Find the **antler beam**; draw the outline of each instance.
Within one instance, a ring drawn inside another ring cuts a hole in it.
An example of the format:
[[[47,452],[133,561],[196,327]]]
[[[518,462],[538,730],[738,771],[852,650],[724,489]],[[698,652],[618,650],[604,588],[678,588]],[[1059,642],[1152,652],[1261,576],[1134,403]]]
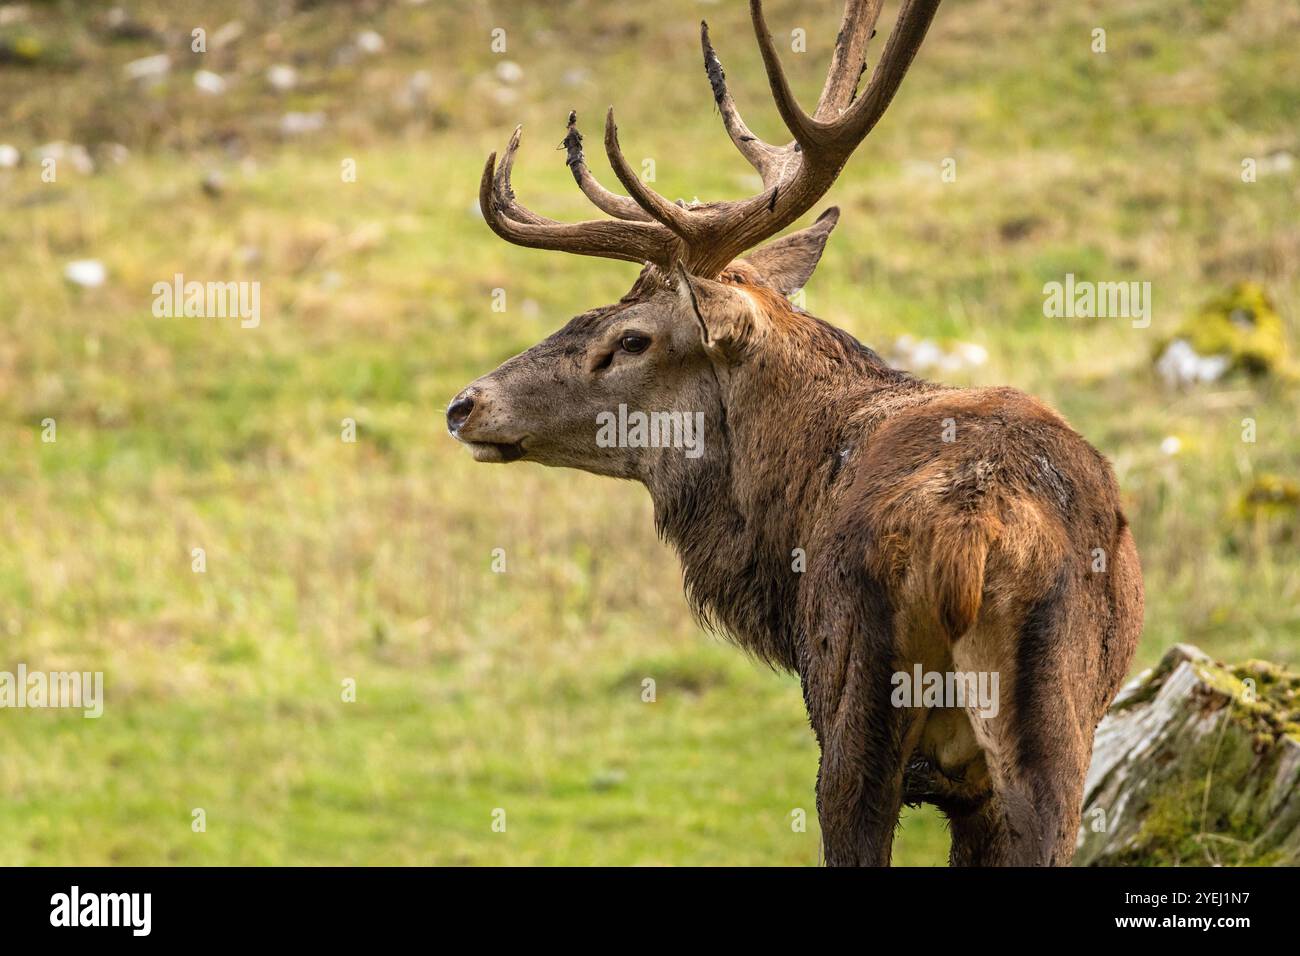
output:
[[[694,274],[714,276],[736,256],[791,224],[826,193],[855,149],[886,111],[924,38],[940,0],[904,0],[880,60],[863,94],[857,92],[866,67],[865,54],[881,12],[882,0],[848,0],[817,109],[809,117],[792,93],[763,14],[761,0],[750,0],[751,19],[776,106],[794,141],[778,147],[758,139],[744,122],[727,87],[725,73],[710,40],[707,23],[700,24],[705,70],[727,133],[739,151],[760,175],[764,192],[743,200],[686,205],[671,202],[642,182],[622,153],[612,107],[607,116],[604,144],[611,167],[629,195],[623,197],[604,188],[587,168],[574,112],[570,112],[565,139],[566,160],[580,189],[594,205],[616,219],[563,224],[535,214],[516,202],[509,176],[520,137],[517,129],[494,173],[495,154],[489,159],[480,188],[480,202],[486,220],[499,236],[517,244],[654,264],[667,271],[679,262]]]

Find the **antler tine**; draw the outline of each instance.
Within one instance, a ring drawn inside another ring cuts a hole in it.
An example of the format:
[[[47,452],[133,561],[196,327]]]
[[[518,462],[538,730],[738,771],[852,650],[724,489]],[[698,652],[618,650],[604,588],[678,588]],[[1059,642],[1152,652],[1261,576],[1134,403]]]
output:
[[[805,151],[817,145],[815,121],[802,110],[791,90],[772,37],[767,27],[760,0],[750,0],[750,13],[757,41],[767,74],[771,91],[779,113],[794,139]]]
[[[831,186],[851,153],[874,125],[897,90],[941,0],[904,0],[885,50],[865,94],[855,98],[865,48],[880,13],[881,0],[846,0],[840,34],[815,118],[808,116],[800,107],[791,90],[765,19],[761,0],[750,0],[751,18],[775,103],[795,142],[783,148],[768,147],[770,156],[784,155],[786,163],[779,176],[765,175],[763,193],[740,201],[712,204],[700,213],[712,221],[712,234],[709,243],[688,243],[689,265],[705,273],[724,267],[732,257],[780,231],[809,209]]]
[[[821,162],[833,169],[846,158],[880,118],[895,93],[930,25],[940,0],[905,0],[865,95],[853,99],[863,65],[853,66],[854,58],[862,56],[880,11],[880,0],[847,0],[840,36],[815,117],[808,117],[794,99],[763,16],[761,0],[751,0],[751,14],[775,101],[784,121],[806,154],[805,162]]]
[[[566,161],[578,186],[591,202],[606,213],[620,219],[632,221],[652,221],[651,216],[630,198],[618,195],[608,190],[594,178],[587,167],[582,147],[583,138],[577,127],[576,111],[570,110],[565,137],[561,145],[566,151]]]
[[[517,202],[509,179],[519,140],[519,129],[511,138],[499,168],[495,168],[496,154],[489,158],[480,187],[480,201],[486,221],[497,234],[516,244],[653,264],[668,272],[677,262],[699,275],[714,275],[736,256],[788,226],[811,208],[831,186],[856,146],[870,132],[893,98],[932,21],[940,0],[904,0],[882,55],[864,94],[856,94],[865,65],[865,51],[881,12],[882,0],[846,0],[840,31],[816,111],[810,117],[795,100],[764,18],[761,0],[750,0],[751,19],[776,105],[795,142],[777,147],[756,138],[744,123],[727,88],[723,69],[710,41],[707,24],[701,24],[701,41],[706,71],[729,137],[763,179],[763,192],[745,199],[688,206],[671,202],[643,183],[621,152],[612,106],[607,116],[604,143],[609,162],[629,197],[617,195],[600,185],[587,169],[575,112],[570,112],[564,145],[567,162],[580,189],[598,208],[617,218],[564,225],[531,212]]]
[[[875,31],[875,27],[883,5],[883,0],[856,0],[846,5],[824,86],[814,113],[814,119],[825,121],[836,119],[853,101],[861,78],[866,69],[866,48]]]
[[[683,207],[671,202],[643,183],[622,154],[612,105],[607,112],[605,135],[605,147],[609,161],[617,177],[627,190],[632,199],[653,218],[689,244],[691,240],[702,239],[702,228],[708,224],[692,218],[691,214]]]
[[[843,126],[838,132],[854,145],[868,134],[886,110],[909,68],[925,36],[938,8],[940,0],[903,0],[902,7],[865,93],[855,101],[845,114]]]
[[[514,244],[534,248],[555,250],[640,263],[650,262],[667,270],[678,256],[676,237],[657,223],[614,220],[592,220],[569,224],[544,219],[518,205],[511,196],[497,188],[496,152],[492,152],[488,159],[481,177],[479,195],[480,208],[489,227],[500,237]]]
[[[511,181],[511,174],[516,153],[521,139],[522,125],[516,125],[492,182],[494,196],[499,197],[500,209],[504,215],[518,222],[545,225],[555,225],[555,221],[534,213],[517,203]]]
[[[736,107],[727,85],[724,69],[711,43],[707,21],[701,21],[701,43],[706,73],[709,80],[715,102],[722,117],[725,129],[735,146],[760,175],[765,188],[770,188],[781,181],[786,171],[791,151],[788,147],[776,147],[761,140],[750,131]]]

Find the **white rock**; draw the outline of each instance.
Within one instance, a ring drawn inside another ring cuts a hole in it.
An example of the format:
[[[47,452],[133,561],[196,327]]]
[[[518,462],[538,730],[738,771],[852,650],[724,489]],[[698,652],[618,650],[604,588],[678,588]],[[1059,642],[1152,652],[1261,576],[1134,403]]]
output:
[[[279,92],[285,92],[293,89],[297,84],[298,78],[297,71],[291,66],[284,64],[278,64],[270,67],[267,72],[266,77],[268,82],[272,88]]]
[[[355,38],[356,46],[360,51],[369,55],[375,55],[381,53],[385,47],[385,42],[382,36],[373,30],[362,30]]]
[[[497,77],[501,82],[511,84],[519,82],[523,77],[523,69],[516,63],[512,61],[503,61],[496,66],[495,71]]]
[[[227,83],[223,76],[207,70],[199,70],[194,73],[193,81],[196,88],[209,95],[221,95],[227,90]]]
[[[89,174],[94,171],[95,165],[86,148],[79,144],[71,144],[60,141],[56,141],[40,145],[36,151],[37,157],[40,162],[52,159],[58,164],[66,162],[73,170],[83,174]]]
[[[65,267],[64,276],[71,283],[86,288],[96,288],[102,286],[106,279],[107,271],[102,261],[91,259],[70,261]]]
[[[167,74],[171,67],[171,59],[169,55],[164,53],[135,60],[128,63],[123,67],[129,79],[146,81],[159,79]]]
[[[209,40],[209,45],[214,48],[223,47],[239,39],[244,34],[244,26],[241,21],[235,20],[226,23],[213,33]]]
[[[1285,150],[1277,150],[1262,158],[1259,164],[1260,171],[1267,173],[1289,173],[1294,167],[1295,162],[1293,154]]]
[[[1215,381],[1226,373],[1230,365],[1230,357],[1219,355],[1203,356],[1196,352],[1188,341],[1180,338],[1171,342],[1157,360],[1155,367],[1158,374],[1168,385],[1177,387],[1190,384]]]
[[[888,357],[893,364],[915,371],[936,370],[944,372],[956,372],[971,367],[982,365],[988,360],[987,349],[973,343],[957,342],[947,349],[931,339],[918,340],[907,334],[897,337]]]
[[[325,114],[319,111],[303,112],[294,111],[284,114],[280,122],[280,129],[283,134],[291,136],[302,135],[319,131],[325,127]]]
[[[923,339],[914,346],[911,353],[911,360],[915,368],[929,368],[937,366],[942,359],[943,355],[942,351],[937,344],[928,339]]]

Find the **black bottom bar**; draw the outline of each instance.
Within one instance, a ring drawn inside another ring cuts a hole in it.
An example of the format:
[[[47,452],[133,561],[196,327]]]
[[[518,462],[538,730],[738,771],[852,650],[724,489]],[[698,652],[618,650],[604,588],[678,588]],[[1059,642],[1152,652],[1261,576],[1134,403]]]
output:
[[[351,941],[371,943],[398,934],[435,933],[449,943],[467,932],[487,943],[505,939],[682,940],[664,932],[689,925],[695,941],[716,935],[732,944],[751,935],[768,940],[785,932],[810,944],[820,932],[889,926],[937,944],[1008,931],[1050,930],[1056,939],[1118,938],[1177,939],[1193,934],[1228,943],[1256,929],[1279,931],[1293,922],[1295,873],[1285,869],[893,870],[861,871],[802,870],[388,869],[69,869],[0,870],[0,915],[7,944],[26,938],[100,940],[224,943],[284,941],[338,945]]]

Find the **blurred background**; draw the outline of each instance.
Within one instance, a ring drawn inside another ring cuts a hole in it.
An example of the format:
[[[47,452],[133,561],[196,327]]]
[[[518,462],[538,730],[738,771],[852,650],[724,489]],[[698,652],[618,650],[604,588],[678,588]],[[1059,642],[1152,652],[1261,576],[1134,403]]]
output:
[[[756,191],[756,177],[724,135],[701,67],[697,23],[706,16],[739,107],[758,136],[784,142],[742,2],[245,2],[27,3],[0,2],[0,669],[104,670],[107,704],[99,721],[69,711],[0,710],[0,864],[816,864],[815,750],[795,678],[770,672],[691,621],[673,554],[657,540],[643,489],[573,472],[475,465],[444,431],[444,405],[468,381],[631,284],[634,266],[515,248],[493,237],[476,209],[481,164],[525,123],[514,183],[525,205],[560,220],[592,216],[557,150],[569,108],[578,110],[594,173],[614,183],[598,144],[605,107],[617,103],[624,149],[634,166],[653,159],[657,190],[671,197],[734,198]],[[900,95],[826,199],[844,211],[805,306],[917,373],[960,384],[1012,384],[1052,403],[1115,464],[1145,567],[1148,621],[1134,672],[1182,640],[1224,659],[1300,659],[1300,399],[1294,362],[1300,265],[1299,8],[1290,0],[1116,0],[1082,5],[1030,0],[946,0]],[[837,0],[769,0],[768,19],[805,108],[815,103],[841,13]],[[1066,278],[1152,283],[1152,321],[1045,317],[1043,286]],[[155,316],[153,285],[185,279],[259,282],[262,321]],[[948,844],[940,817],[907,814],[894,853],[900,864],[941,864]]]

